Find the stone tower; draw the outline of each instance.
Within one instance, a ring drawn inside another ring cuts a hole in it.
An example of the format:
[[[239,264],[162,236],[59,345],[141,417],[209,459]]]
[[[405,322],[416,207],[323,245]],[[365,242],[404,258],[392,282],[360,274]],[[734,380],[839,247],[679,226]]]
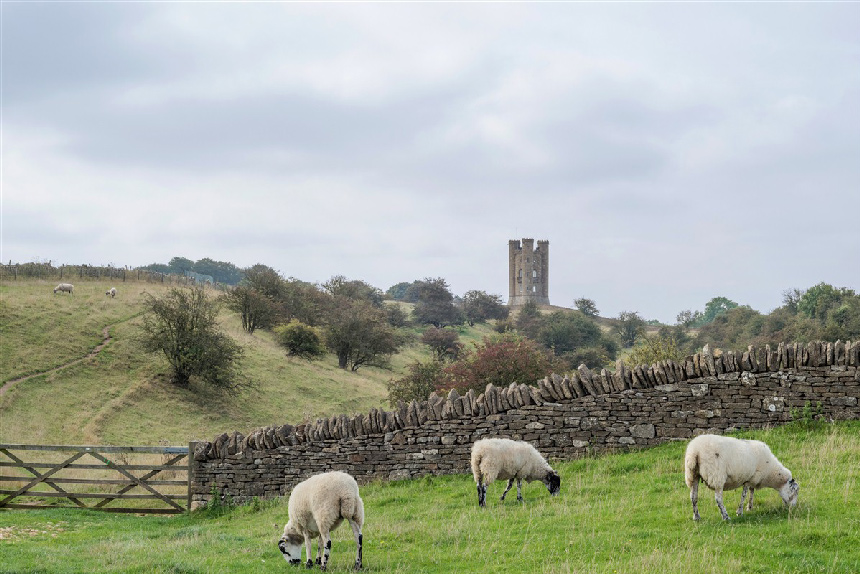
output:
[[[549,305],[548,288],[549,266],[549,242],[545,240],[539,240],[535,249],[533,239],[509,240],[509,306],[517,306],[522,305],[529,300],[533,300],[540,304]]]

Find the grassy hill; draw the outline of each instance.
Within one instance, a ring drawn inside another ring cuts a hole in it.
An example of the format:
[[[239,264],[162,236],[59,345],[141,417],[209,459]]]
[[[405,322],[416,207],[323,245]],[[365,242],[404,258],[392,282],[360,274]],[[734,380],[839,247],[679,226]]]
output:
[[[701,522],[694,523],[682,469],[684,442],[669,443],[643,451],[589,458],[555,465],[562,477],[562,494],[552,499],[541,483],[524,484],[524,505],[510,495],[504,503],[497,501],[505,483],[491,485],[486,509],[478,509],[472,476],[461,475],[365,485],[360,488],[365,505],[364,549],[365,571],[403,574],[464,572],[511,573],[639,573],[694,572],[698,574],[737,573],[855,573],[860,571],[860,519],[855,509],[860,490],[860,421],[805,428],[799,425],[740,435],[765,440],[801,483],[799,503],[789,514],[774,489],[756,491],[756,507],[739,518],[733,512],[741,496],[738,490],[727,492],[724,498],[733,520],[722,522],[711,491],[700,489]],[[81,510],[0,511],[0,573],[167,573],[294,572],[280,557],[276,544],[288,515],[285,499],[220,512],[208,511],[170,518],[103,514]],[[355,550],[348,525],[334,531],[331,572],[350,572]]]
[[[0,283],[0,385],[32,374],[36,375],[11,385],[0,398],[0,442],[83,444],[156,444],[161,441],[182,445],[195,438],[209,439],[222,432],[236,430],[246,432],[263,425],[298,422],[324,415],[364,412],[387,404],[386,382],[401,375],[407,363],[427,355],[421,345],[415,343],[393,358],[390,369],[363,367],[354,373],[339,369],[333,355],[313,362],[287,357],[268,332],[256,331],[252,337],[243,331],[238,316],[222,311],[220,325],[246,349],[243,371],[258,387],[234,397],[203,387],[184,390],[167,383],[167,366],[161,356],[142,354],[134,340],[140,327],[143,298],[146,292],[158,295],[170,287],[158,283],[132,282],[116,284],[119,294],[113,300],[103,294],[112,285],[97,281],[76,282],[74,295],[52,293],[55,283],[29,280]],[[463,341],[475,340],[490,330],[486,328],[463,329]],[[97,354],[80,361],[103,342],[105,328],[111,338]]]

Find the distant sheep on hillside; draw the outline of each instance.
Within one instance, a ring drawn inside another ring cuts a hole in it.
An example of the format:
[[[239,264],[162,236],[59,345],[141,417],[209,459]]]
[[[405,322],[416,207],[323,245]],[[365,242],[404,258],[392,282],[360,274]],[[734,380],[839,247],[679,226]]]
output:
[[[63,292],[67,292],[73,295],[74,285],[67,283],[59,283],[53,291],[55,295],[58,291]]]
[[[691,440],[687,447],[685,457],[685,481],[690,490],[690,494],[695,520],[700,520],[698,509],[698,485],[700,480],[715,492],[715,499],[724,520],[728,520],[729,516],[723,504],[723,491],[743,487],[741,501],[737,511],[738,517],[743,514],[744,500],[749,489],[750,496],[748,509],[752,510],[754,492],[756,488],[766,487],[777,489],[785,505],[791,507],[796,505],[800,485],[792,478],[792,473],[779,462],[764,442],[753,440],[744,440],[716,435],[701,435]]]

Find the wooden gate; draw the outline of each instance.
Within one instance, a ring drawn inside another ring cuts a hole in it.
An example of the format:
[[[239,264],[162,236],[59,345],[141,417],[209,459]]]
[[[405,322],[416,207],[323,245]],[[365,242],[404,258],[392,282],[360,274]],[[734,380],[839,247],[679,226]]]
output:
[[[0,444],[0,508],[37,508],[76,507],[112,512],[131,513],[175,514],[185,512],[190,508],[192,468],[189,452],[193,453],[193,443],[187,447],[165,446],[83,446]],[[46,503],[53,499],[53,504]]]

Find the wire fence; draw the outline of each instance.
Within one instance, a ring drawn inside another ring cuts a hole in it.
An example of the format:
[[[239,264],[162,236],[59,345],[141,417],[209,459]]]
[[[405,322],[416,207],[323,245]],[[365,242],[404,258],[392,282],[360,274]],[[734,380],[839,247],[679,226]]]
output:
[[[48,262],[31,262],[27,263],[5,264],[0,265],[0,281],[11,281],[31,279],[54,280],[91,280],[112,279],[123,282],[132,281],[138,281],[179,285],[193,285],[206,283],[216,287],[221,287],[216,282],[202,279],[209,276],[170,274],[138,268],[89,265],[65,265],[55,266]]]

